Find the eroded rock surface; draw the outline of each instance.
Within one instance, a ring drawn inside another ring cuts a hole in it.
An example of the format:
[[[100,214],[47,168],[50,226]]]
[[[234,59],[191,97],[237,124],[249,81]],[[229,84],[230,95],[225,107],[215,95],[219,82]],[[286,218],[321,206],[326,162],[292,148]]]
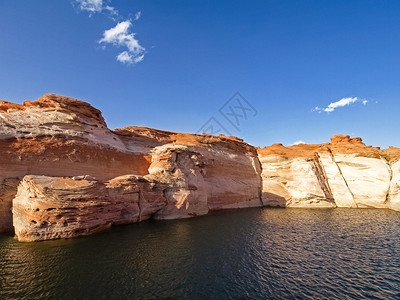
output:
[[[296,207],[300,206],[303,207],[313,206],[326,207],[336,207],[332,195],[323,173],[321,170],[318,159],[310,158],[290,158],[272,155],[270,156],[259,156],[263,167],[262,174],[263,182],[262,201],[265,206]]]
[[[73,237],[92,233],[116,224],[136,223],[149,218],[162,219],[188,218],[207,214],[210,210],[263,206],[302,207],[321,207],[390,208],[400,211],[400,149],[392,147],[385,150],[365,145],[360,138],[338,135],[331,137],[331,143],[285,147],[279,143],[262,149],[257,149],[235,137],[180,133],[133,126],[112,130],[108,129],[100,111],[83,101],[49,94],[36,101],[27,101],[22,105],[0,101],[0,233],[14,229],[19,240],[31,241]]]
[[[168,187],[164,190],[164,194],[167,204],[153,216],[157,219],[172,219],[192,217],[207,214],[209,210],[207,200],[207,191],[203,175],[203,168],[202,157],[197,153],[189,150],[186,146],[168,144],[155,148],[153,152],[153,161],[149,169],[150,176],[165,184]]]
[[[12,215],[11,211],[12,205],[12,201],[16,194],[19,183],[19,178],[0,178],[0,233],[9,231],[13,228],[12,221]]]
[[[366,146],[361,139],[343,135],[336,135],[331,138],[331,143],[312,145],[299,145],[287,147],[278,144],[258,150],[259,156],[263,169],[263,202],[268,205],[274,205],[294,207],[342,207],[365,208],[369,207],[378,208],[396,208],[396,190],[398,179],[394,176],[398,163],[399,153],[398,149],[393,147],[383,151],[376,147]],[[392,198],[390,206],[388,200]]]
[[[117,133],[124,137],[124,142],[129,145],[136,141],[143,145],[151,145],[156,150],[152,160],[157,159],[158,153],[169,148],[162,148],[163,145],[176,145],[185,146],[187,150],[192,153],[191,159],[193,164],[196,165],[196,172],[200,172],[204,179],[207,196],[208,209],[212,210],[232,208],[262,206],[260,198],[261,188],[261,166],[257,156],[256,148],[235,137],[216,136],[203,134],[198,134],[176,133],[165,131],[139,127],[127,127],[123,129],[116,129]],[[150,167],[150,170],[155,168]]]
[[[388,199],[388,204],[389,208],[399,211],[400,211],[400,160],[397,161],[391,165],[391,174],[392,178],[390,186],[390,190]]]
[[[113,224],[125,224],[137,222],[148,218],[164,205],[163,189],[157,184],[138,176],[122,176],[105,183],[83,180],[76,181],[71,178],[59,177],[37,176],[30,175],[24,177],[19,186],[17,194],[13,201],[13,221],[16,235],[20,241],[33,241],[72,237],[89,234],[109,227]]]
[[[23,178],[14,201],[13,210],[14,227],[17,235],[21,240],[35,240],[68,237],[87,234],[114,224],[136,222],[147,218],[168,219],[192,217],[207,214],[209,210],[241,207],[260,206],[261,171],[255,148],[234,137],[177,133],[141,127],[129,127],[113,130],[108,129],[100,111],[80,100],[49,94],[33,102],[27,101],[20,105],[2,101],[0,105],[0,148],[2,155],[0,159],[0,174],[5,178],[16,178],[13,186],[5,181],[0,181],[0,231],[12,230],[11,202],[15,195],[18,183]],[[76,214],[74,222],[71,218],[72,210]],[[33,190],[40,190],[39,194],[32,194]],[[105,207],[102,211],[95,211],[99,207]],[[30,210],[34,206],[40,210]],[[130,189],[136,190],[125,194]]]

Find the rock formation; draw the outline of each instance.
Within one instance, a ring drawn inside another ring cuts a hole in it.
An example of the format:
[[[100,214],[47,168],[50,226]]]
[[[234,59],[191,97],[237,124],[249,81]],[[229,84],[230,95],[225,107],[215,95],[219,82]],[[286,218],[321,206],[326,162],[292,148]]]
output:
[[[85,102],[65,97],[48,94],[34,102],[28,101],[21,105],[0,100],[0,232],[14,230],[20,241],[35,241],[86,235],[117,224],[135,223],[149,218],[160,219],[188,218],[207,214],[210,210],[265,206],[298,207],[360,207],[390,208],[400,211],[400,149],[392,147],[385,150],[365,145],[361,139],[341,135],[333,136],[330,143],[315,145],[300,145],[288,147],[278,144],[261,149],[252,146],[235,137],[177,133],[141,127],[129,127],[112,130],[108,129],[100,111]]]
[[[2,152],[0,159],[0,231],[9,231],[13,229],[20,240],[41,240],[77,236],[91,233],[114,224],[137,222],[152,217],[158,219],[184,218],[207,214],[211,210],[255,206],[261,206],[260,192],[261,188],[260,167],[255,148],[234,137],[177,133],[140,127],[129,127],[113,130],[108,129],[100,112],[87,103],[71,98],[48,94],[34,102],[26,101],[22,106],[4,101],[0,102],[0,148]]]
[[[381,150],[376,147],[366,146],[360,138],[353,138],[343,135],[336,135],[331,138],[331,143],[312,145],[303,144],[288,147],[278,144],[258,150],[260,160],[262,164],[263,190],[262,200],[265,205],[272,205],[288,207],[317,207],[390,208],[395,209],[396,205],[398,188],[398,181],[393,174],[397,174],[398,156],[400,149],[391,147],[392,158],[386,150]]]
[[[140,176],[128,175],[115,178],[105,183],[94,181],[81,180],[77,181],[70,178],[27,175],[20,183],[17,194],[13,202],[13,216],[15,232],[20,241],[32,241],[71,237],[90,234],[109,227],[113,224],[125,224],[132,223],[147,219],[165,205],[162,186]]]

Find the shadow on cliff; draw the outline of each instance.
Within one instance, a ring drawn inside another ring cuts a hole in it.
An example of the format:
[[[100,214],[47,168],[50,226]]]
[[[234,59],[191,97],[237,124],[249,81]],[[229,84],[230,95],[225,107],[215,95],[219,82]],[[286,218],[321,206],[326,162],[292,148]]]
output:
[[[283,197],[276,194],[267,192],[263,192],[262,195],[262,200],[264,207],[280,207],[285,208],[286,206],[287,200]]]

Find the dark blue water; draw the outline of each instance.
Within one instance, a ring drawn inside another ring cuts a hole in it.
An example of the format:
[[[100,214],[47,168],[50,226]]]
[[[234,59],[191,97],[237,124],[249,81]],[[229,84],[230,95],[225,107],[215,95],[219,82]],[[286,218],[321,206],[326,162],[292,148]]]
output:
[[[38,299],[42,298],[71,299],[293,299],[400,299],[400,213],[387,210],[339,209],[324,210],[294,209],[245,209],[220,212],[208,216],[187,220],[151,221],[125,226],[115,227],[108,231],[82,238],[34,243],[20,243],[8,235],[0,235],[0,299]]]

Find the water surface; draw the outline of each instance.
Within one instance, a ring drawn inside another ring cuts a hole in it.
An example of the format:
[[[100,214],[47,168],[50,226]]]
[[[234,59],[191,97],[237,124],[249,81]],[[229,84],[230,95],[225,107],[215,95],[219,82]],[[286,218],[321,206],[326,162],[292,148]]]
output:
[[[204,217],[185,220],[161,221],[148,221],[132,225],[115,227],[110,230],[83,238],[33,243],[19,243],[9,235],[0,235],[0,299],[37,299],[41,298],[78,299],[237,299],[400,299],[400,214],[389,210],[349,209],[264,209],[256,208],[218,212]]]

